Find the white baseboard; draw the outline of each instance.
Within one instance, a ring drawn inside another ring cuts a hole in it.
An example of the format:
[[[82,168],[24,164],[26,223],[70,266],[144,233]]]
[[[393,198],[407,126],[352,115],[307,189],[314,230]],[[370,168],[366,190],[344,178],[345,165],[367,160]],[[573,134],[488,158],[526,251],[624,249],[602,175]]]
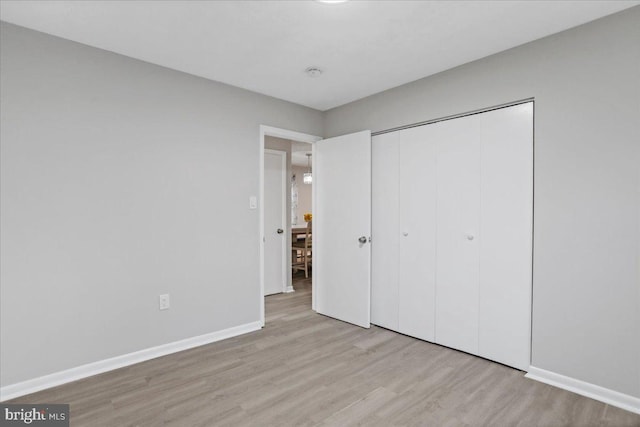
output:
[[[531,366],[525,377],[531,379],[538,381],[563,389],[621,408],[634,413],[640,414],[640,398],[629,395],[579,380],[549,371]]]
[[[295,292],[295,291],[292,285],[288,285],[290,286],[287,286],[284,292],[285,293],[290,293]]]
[[[0,402],[8,400],[81,379],[145,361],[192,348],[223,340],[258,330],[262,327],[262,323],[258,321],[202,335],[142,350],[87,364],[18,383],[5,386],[0,388]]]

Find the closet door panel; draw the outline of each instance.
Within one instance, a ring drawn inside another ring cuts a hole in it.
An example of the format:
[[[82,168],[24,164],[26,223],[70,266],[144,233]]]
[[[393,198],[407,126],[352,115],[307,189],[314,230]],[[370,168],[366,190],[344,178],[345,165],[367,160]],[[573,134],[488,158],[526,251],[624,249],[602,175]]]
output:
[[[400,136],[400,229],[398,234],[400,239],[399,284],[399,331],[405,334],[433,342],[435,335],[435,289],[436,247],[436,145],[429,126],[422,126],[398,132]]]
[[[398,186],[399,173],[398,140],[399,132],[386,133],[372,138],[372,240],[371,244],[372,260],[371,323],[394,330],[398,330],[398,255],[399,235],[398,231],[399,213]]]
[[[479,228],[480,196],[480,114],[442,122],[430,126],[437,141],[437,230],[436,317],[436,342],[474,354],[478,353],[479,240],[483,237],[478,235]]]
[[[481,185],[480,266],[479,355],[523,370],[528,370],[530,360],[531,269],[532,263],[533,155],[533,103],[528,103],[482,114]]]

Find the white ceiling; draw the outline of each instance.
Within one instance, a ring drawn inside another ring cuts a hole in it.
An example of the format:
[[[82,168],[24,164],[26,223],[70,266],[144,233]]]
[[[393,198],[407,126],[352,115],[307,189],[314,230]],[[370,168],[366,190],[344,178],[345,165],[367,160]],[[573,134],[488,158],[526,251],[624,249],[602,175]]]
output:
[[[356,1],[330,5],[308,0],[282,1],[16,1],[2,0],[0,4],[0,19],[40,31],[189,73],[318,109],[325,110],[569,28],[638,4],[640,1]],[[310,66],[317,66],[325,71],[319,78],[310,78],[303,71]]]

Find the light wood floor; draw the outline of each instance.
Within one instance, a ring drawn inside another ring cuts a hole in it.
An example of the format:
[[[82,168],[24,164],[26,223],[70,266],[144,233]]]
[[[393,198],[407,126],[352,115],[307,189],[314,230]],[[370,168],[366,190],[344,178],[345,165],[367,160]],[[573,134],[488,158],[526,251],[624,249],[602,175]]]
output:
[[[14,402],[71,404],[71,426],[224,426],[345,426],[349,425],[382,426],[402,425],[457,426],[640,426],[640,416],[590,399],[524,378],[522,372],[472,356],[375,327],[367,330],[315,314],[310,309],[310,281],[303,278],[295,282],[295,293],[267,297],[267,325],[261,331],[160,358],[20,398]]]

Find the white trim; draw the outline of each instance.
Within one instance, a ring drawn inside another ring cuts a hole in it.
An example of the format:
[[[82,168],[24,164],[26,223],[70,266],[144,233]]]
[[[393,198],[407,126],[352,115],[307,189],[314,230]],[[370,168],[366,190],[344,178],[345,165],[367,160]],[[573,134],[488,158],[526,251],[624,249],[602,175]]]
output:
[[[264,274],[264,199],[264,161],[265,139],[265,135],[296,141],[310,143],[312,144],[322,139],[321,137],[289,130],[264,125],[260,125],[259,128],[259,191],[259,251],[259,263],[260,299],[259,303],[260,311],[261,326],[265,325]],[[291,234],[290,226],[287,222],[286,227],[286,233]],[[285,292],[289,292],[289,285]],[[312,306],[314,305],[312,293]]]
[[[257,321],[235,327],[157,346],[72,368],[25,381],[0,388],[0,401],[5,401],[64,384],[152,359],[193,348],[241,335],[261,329],[261,322]]]
[[[549,371],[531,366],[525,377],[576,393],[634,413],[640,414],[640,398],[625,394],[590,383]]]
[[[281,272],[282,277],[281,292],[286,293],[290,287],[292,290],[289,292],[294,292],[292,286],[288,285],[287,274],[287,266],[288,262],[287,251],[287,236],[290,235],[290,231],[287,232],[288,229],[286,217],[287,213],[287,199],[286,195],[287,185],[290,184],[287,178],[287,154],[285,151],[269,149],[265,149],[263,152],[279,156],[281,161],[281,180],[282,184],[281,191],[281,198],[283,206],[281,206],[281,222],[283,229],[283,233],[288,232],[282,236],[283,238],[281,244],[281,257],[282,261]]]
[[[260,131],[262,136],[267,135],[271,136],[285,139],[299,141],[297,142],[314,143],[324,138],[302,133],[298,132],[264,125],[260,125]]]

